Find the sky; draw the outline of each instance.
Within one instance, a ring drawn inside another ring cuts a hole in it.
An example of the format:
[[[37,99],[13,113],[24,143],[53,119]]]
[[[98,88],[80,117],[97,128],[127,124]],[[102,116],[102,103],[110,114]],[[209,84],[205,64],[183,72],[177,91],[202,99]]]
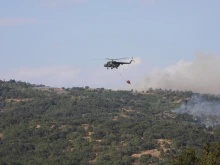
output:
[[[0,6],[0,80],[7,80],[14,79],[18,81],[24,81],[37,84],[42,84],[54,87],[64,87],[87,86],[95,88],[127,88],[145,89],[153,86],[158,89],[161,86],[165,88],[172,88],[174,82],[170,78],[168,86],[163,84],[164,80],[157,77],[157,86],[153,83],[152,73],[158,72],[168,74],[167,68],[172,68],[172,73],[184,68],[185,75],[177,78],[182,80],[186,84],[174,85],[176,89],[195,89],[187,86],[190,69],[182,66],[197,64],[199,60],[197,54],[204,54],[201,56],[209,56],[216,65],[218,64],[220,48],[218,43],[220,43],[220,24],[219,20],[220,16],[220,0],[214,0],[210,1],[206,0],[109,0],[6,0],[1,0]],[[108,60],[94,60],[92,59],[121,58],[123,57],[134,57],[135,62],[130,65],[120,67],[118,70],[113,70],[104,68],[104,64]],[[198,83],[201,78],[206,76],[201,75],[200,79],[194,80],[194,78],[198,72],[191,74],[190,84]],[[213,80],[220,80],[218,73],[212,76]],[[200,88],[208,88],[210,84],[206,83]],[[148,84],[148,76],[152,77],[150,86]],[[130,85],[125,82],[129,79],[131,81]],[[208,69],[214,72],[219,69],[217,66],[216,70]],[[204,68],[192,67],[201,70]],[[207,64],[208,68],[213,64]]]

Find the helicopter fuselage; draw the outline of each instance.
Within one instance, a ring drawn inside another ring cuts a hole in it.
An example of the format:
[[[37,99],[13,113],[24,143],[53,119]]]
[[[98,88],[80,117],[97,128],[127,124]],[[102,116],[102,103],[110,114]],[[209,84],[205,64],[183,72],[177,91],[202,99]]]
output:
[[[119,66],[125,64],[132,64],[130,63],[134,60],[129,61],[131,62],[122,62],[112,61],[108,61],[105,65],[104,63],[104,67],[107,67],[107,70],[109,68],[113,69],[114,68],[118,69]]]

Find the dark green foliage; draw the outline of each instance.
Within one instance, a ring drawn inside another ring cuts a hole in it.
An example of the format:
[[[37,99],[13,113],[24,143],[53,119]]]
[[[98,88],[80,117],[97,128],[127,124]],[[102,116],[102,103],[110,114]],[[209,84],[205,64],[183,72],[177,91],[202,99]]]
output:
[[[216,143],[212,144],[208,143],[205,143],[203,147],[203,150],[201,154],[196,153],[196,150],[193,148],[189,148],[184,151],[180,156],[178,156],[174,159],[172,161],[171,165],[219,165],[220,163],[220,143]]]
[[[144,164],[154,163],[157,164],[168,164],[173,157],[189,147],[194,147],[195,149],[188,149],[180,158],[185,164],[188,161],[218,162],[218,152],[206,147],[208,159],[200,159],[196,154],[195,150],[200,151],[204,142],[216,142],[220,141],[220,127],[216,126],[207,128],[198,121],[195,121],[194,117],[188,114],[176,114],[171,111],[180,106],[179,100],[186,101],[194,94],[188,91],[184,92],[178,91],[155,89],[150,89],[147,93],[143,93],[132,91],[115,91],[103,89],[77,88],[62,88],[63,92],[59,93],[54,89],[48,89],[41,85],[37,87],[28,83],[11,80],[9,81],[0,81],[0,164],[25,164],[53,165],[64,164],[68,165],[89,164],[104,164],[127,165],[135,163]],[[160,151],[161,157],[156,157],[148,154],[143,155],[138,158],[131,155],[140,153],[147,150],[151,150]],[[218,101],[218,97],[209,95],[202,96],[210,101]],[[157,141],[161,139],[168,139],[170,144],[164,141],[162,147]]]

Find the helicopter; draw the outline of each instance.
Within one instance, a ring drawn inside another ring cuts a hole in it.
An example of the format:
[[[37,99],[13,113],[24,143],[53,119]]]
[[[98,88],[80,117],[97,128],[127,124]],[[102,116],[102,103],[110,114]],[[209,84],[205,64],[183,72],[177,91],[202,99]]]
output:
[[[133,59],[133,56],[132,59],[130,62],[119,62],[115,60],[126,59],[128,58],[111,59],[107,58],[109,60],[111,61],[108,61],[105,65],[104,63],[104,67],[107,67],[107,69],[112,68],[110,69],[116,68],[117,70],[119,66],[125,64],[131,64],[132,61],[135,62]]]

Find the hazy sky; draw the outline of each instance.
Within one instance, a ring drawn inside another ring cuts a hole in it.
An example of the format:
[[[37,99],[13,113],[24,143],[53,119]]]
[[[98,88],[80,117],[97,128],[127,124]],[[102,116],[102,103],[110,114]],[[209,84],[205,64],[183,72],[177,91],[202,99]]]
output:
[[[220,0],[107,0],[0,0],[0,79],[8,80],[13,79],[35,83],[41,83],[46,85],[63,87],[83,86],[87,85],[91,87],[109,87],[128,86],[125,81],[130,78],[132,84],[136,82],[148,73],[154,68],[163,68],[178,63],[181,59],[190,62],[194,60],[196,52],[210,53],[219,56],[220,48],[220,24],[219,20],[220,16]],[[133,56],[136,62],[132,65],[128,66],[124,66],[119,70],[108,70],[103,67],[105,60],[91,60],[99,58],[110,58],[131,57]]]

